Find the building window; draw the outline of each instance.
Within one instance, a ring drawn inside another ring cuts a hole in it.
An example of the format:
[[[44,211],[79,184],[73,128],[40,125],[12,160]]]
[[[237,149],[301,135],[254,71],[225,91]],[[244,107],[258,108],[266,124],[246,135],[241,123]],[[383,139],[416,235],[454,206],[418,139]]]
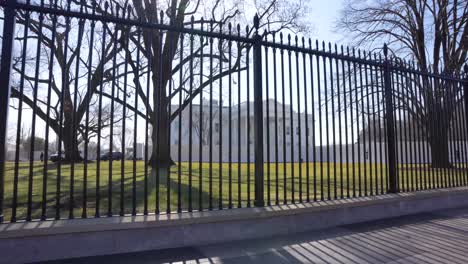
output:
[[[215,133],[218,133],[219,131],[219,123],[215,123]]]
[[[286,129],[286,135],[290,135],[290,129],[288,126]]]

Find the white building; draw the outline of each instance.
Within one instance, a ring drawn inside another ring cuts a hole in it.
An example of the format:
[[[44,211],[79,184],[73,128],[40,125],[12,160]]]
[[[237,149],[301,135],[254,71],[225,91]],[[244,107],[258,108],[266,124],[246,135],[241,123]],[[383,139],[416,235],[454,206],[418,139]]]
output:
[[[210,147],[211,145],[211,161],[219,161],[220,153],[224,162],[231,160],[237,162],[240,154],[240,162],[254,161],[255,138],[254,107],[254,102],[245,102],[231,107],[231,113],[227,106],[220,107],[217,101],[213,101],[210,114],[210,101],[205,101],[201,107],[197,104],[192,104],[192,126],[190,126],[190,110],[188,106],[171,124],[171,151],[173,160],[178,160],[179,154],[179,144],[181,160],[186,162],[190,157],[190,141],[191,143],[191,161],[198,161],[200,156],[200,146],[202,150],[202,161],[210,161]],[[284,116],[282,110],[283,104],[276,102],[277,111],[275,114],[275,100],[268,100],[269,109],[267,113],[266,101],[263,102],[263,138],[266,156],[269,147],[278,144],[279,160],[283,160],[283,147],[286,146],[286,160],[291,160],[291,149],[295,148],[295,160],[299,161],[299,141],[305,146],[307,136],[305,122],[308,122],[309,134],[309,142],[312,142],[312,130],[313,122],[312,115],[303,113],[291,112],[289,106],[285,105]],[[270,148],[270,158],[274,158],[275,152]],[[179,125],[181,135],[179,140]],[[171,107],[176,110],[177,105]],[[302,152],[306,151],[304,146]]]

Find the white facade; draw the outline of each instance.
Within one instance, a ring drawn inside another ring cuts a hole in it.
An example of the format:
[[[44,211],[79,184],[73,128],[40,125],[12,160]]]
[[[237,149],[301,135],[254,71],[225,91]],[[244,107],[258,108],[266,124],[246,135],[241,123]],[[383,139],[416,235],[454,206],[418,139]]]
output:
[[[210,118],[210,106],[208,101],[203,104],[201,118],[200,117],[200,105],[193,104],[192,109],[192,126],[190,126],[190,109],[187,107],[171,124],[171,145],[179,145],[179,125],[181,133],[181,146],[188,146],[191,140],[192,146],[200,146],[200,132],[203,143],[203,148],[210,146],[210,135],[213,148],[219,148],[220,144],[224,150],[228,146],[230,137],[232,146],[237,148],[240,143],[242,149],[246,149],[249,143],[252,149],[254,145],[255,130],[254,115],[254,104],[245,102],[231,107],[231,113],[229,113],[229,108],[224,106],[221,109],[218,103],[214,101],[211,107],[212,113]],[[275,138],[278,137],[278,144],[282,145],[285,144],[286,148],[290,148],[294,140],[294,145],[299,146],[299,136],[302,142],[306,142],[306,128],[305,124],[307,121],[309,128],[309,141],[312,141],[312,130],[313,122],[312,115],[303,113],[299,114],[293,111],[292,116],[289,105],[284,106],[285,110],[283,115],[282,109],[283,105],[276,102],[277,111],[275,114],[275,100],[268,100],[269,112],[266,111],[266,101],[263,102],[263,118],[264,142],[267,143],[269,135],[270,144],[276,144]],[[291,116],[293,126],[291,130]],[[174,106],[171,108],[176,108],[179,106]],[[212,122],[210,127],[210,119]],[[190,131],[192,136],[190,139]],[[275,119],[278,125],[276,126]]]

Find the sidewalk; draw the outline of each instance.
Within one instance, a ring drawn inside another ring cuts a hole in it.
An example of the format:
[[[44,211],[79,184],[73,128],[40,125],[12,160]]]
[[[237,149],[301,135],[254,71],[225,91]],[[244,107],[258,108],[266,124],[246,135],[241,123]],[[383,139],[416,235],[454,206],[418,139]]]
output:
[[[468,263],[468,208],[462,208],[372,222],[345,226],[318,231],[263,239],[243,241],[192,248],[184,248],[107,256],[83,258],[49,263],[240,263],[379,263]]]

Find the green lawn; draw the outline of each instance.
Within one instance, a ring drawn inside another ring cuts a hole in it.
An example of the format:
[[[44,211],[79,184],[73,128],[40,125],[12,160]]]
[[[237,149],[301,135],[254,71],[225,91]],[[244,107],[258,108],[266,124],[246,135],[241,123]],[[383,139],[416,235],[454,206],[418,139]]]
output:
[[[247,206],[250,199],[253,206],[254,192],[254,163],[250,164],[250,171],[247,164],[233,164],[230,170],[228,163],[219,164],[213,162],[211,171],[208,163],[202,163],[201,174],[199,164],[194,162],[190,173],[188,163],[182,163],[179,177],[178,165],[172,167],[169,181],[161,178],[158,189],[156,185],[155,174],[148,168],[148,211],[154,212],[158,204],[160,212],[167,212],[169,203],[171,211],[177,211],[179,203],[178,189],[180,188],[180,206],[182,210],[189,210],[190,190],[193,210],[199,209],[201,199],[203,209],[209,208],[211,195],[213,208],[219,208],[220,201],[224,208],[228,208],[230,195],[232,207]],[[299,203],[299,192],[302,188],[302,200],[307,201],[307,188],[311,199],[334,199],[336,189],[336,197],[347,196],[362,196],[386,192],[386,165],[378,164],[312,163],[278,164],[278,168],[273,164],[264,166],[265,200],[267,201],[269,195],[272,204],[276,203],[276,196],[282,204],[285,197],[288,203],[292,202],[292,194],[294,188],[294,201]],[[424,185],[436,187],[443,182],[454,183],[466,179],[465,169],[438,170],[430,169],[426,166],[399,166],[400,186],[404,189],[419,189]],[[34,162],[32,170],[32,219],[40,218],[43,199],[44,165],[39,162]],[[29,184],[29,162],[20,162],[18,166],[18,183],[17,220],[26,218]],[[46,198],[47,218],[54,218],[56,207],[58,170],[56,164],[49,164],[47,170]],[[61,217],[69,217],[71,164],[60,166],[60,209]],[[74,164],[74,207],[73,212],[75,217],[81,217],[84,197],[84,164]],[[96,207],[97,162],[87,163],[87,209],[88,217],[94,216]],[[133,199],[133,161],[125,161],[123,177],[124,182],[123,189],[124,214],[132,213]],[[122,168],[120,161],[113,161],[112,166],[112,214],[120,214]],[[7,161],[5,171],[5,221],[10,221],[12,208],[15,163]],[[101,162],[99,182],[100,214],[105,216],[108,212],[109,162]],[[138,213],[143,213],[144,204],[145,166],[143,161],[137,161],[135,173],[136,207]],[[466,168],[466,164],[458,164],[458,167]],[[416,181],[421,184],[411,184],[412,179]],[[232,178],[231,185],[229,179],[230,173]],[[212,183],[210,196],[210,178]],[[309,179],[309,184],[307,184],[307,174]]]

